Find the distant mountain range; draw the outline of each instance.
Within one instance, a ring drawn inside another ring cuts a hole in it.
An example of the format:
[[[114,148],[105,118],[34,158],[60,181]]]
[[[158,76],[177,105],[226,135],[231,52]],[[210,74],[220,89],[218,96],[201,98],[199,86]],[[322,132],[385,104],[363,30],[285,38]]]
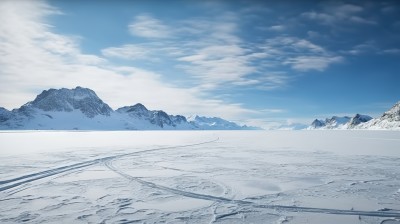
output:
[[[196,116],[191,117],[189,121],[183,115],[170,115],[161,110],[149,110],[143,105],[139,103],[132,106],[124,106],[114,111],[113,109],[99,98],[93,90],[87,88],[77,87],[73,89],[53,89],[45,90],[32,101],[25,104],[19,108],[11,111],[4,108],[0,107],[0,129],[5,130],[91,130],[256,130],[261,128],[254,127],[242,126],[235,123],[216,117],[211,118]]]
[[[4,108],[0,107],[0,130],[259,130],[262,128],[247,126],[242,126],[232,122],[216,117],[206,117],[195,115],[187,118],[181,115],[170,115],[161,110],[149,110],[143,105],[138,103],[132,106],[125,106],[114,110],[99,98],[94,91],[87,88],[77,87],[73,89],[53,89],[45,90],[32,101],[25,104],[19,108],[11,111]],[[316,129],[347,129],[400,130],[400,101],[389,110],[379,117],[374,119],[370,116],[358,114],[352,117],[346,116],[334,116],[323,120],[315,119],[309,126],[301,124],[297,124],[284,125],[278,128],[283,130]]]
[[[260,128],[249,126],[243,125],[245,126],[240,126],[237,124],[233,122],[228,121],[221,118],[215,117],[209,117],[199,116],[195,115],[188,118],[188,121],[192,124],[201,129],[212,130],[261,130],[261,128]]]
[[[322,120],[315,119],[307,129],[311,130],[314,129],[359,129],[382,130],[400,130],[400,100],[392,108],[386,112],[381,116],[377,118],[372,118],[371,116],[365,115],[357,114],[353,117],[344,116],[344,117],[333,116],[333,117]]]

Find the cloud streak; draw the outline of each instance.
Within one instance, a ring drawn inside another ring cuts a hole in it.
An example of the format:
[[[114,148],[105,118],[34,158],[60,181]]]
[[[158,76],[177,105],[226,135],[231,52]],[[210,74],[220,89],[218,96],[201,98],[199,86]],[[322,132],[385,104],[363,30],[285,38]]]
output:
[[[327,51],[326,49],[307,40],[289,36],[283,36],[274,38],[267,39],[263,48],[265,52],[275,56],[271,58],[276,58],[276,64],[289,65],[293,70],[305,72],[314,70],[319,71],[323,71],[327,69],[331,64],[337,63],[343,61],[343,57]]]
[[[145,59],[149,59],[149,52],[147,48],[145,47],[140,46],[140,45],[127,44],[120,47],[112,47],[106,48],[101,50],[102,55],[106,56],[104,57],[118,58],[130,60]]]
[[[155,18],[148,14],[143,14],[136,16],[134,20],[132,22],[128,27],[131,34],[135,36],[150,38],[166,38],[171,37],[172,34],[171,34],[170,30],[167,25],[163,24],[163,22]]]
[[[319,11],[308,11],[301,14],[302,17],[307,19],[312,20],[318,23],[330,26],[337,26],[340,24],[344,25],[351,24],[377,25],[377,21],[370,18],[366,18],[362,16],[362,15],[365,10],[362,6],[358,5],[351,4],[335,3],[326,3],[326,2],[322,5],[322,9]]]

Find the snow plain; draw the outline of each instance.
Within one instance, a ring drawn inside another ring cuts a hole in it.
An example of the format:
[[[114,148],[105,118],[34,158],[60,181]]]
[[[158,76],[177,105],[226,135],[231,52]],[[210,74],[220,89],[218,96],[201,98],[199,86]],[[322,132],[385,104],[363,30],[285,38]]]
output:
[[[317,130],[313,131],[86,131],[6,131],[0,132],[0,223],[217,223],[374,223],[391,224],[400,223],[400,132],[393,131]]]

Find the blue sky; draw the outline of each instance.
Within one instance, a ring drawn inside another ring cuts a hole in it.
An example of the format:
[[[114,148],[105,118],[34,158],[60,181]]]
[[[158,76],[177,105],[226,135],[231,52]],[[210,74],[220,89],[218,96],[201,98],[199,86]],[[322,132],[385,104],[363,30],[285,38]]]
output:
[[[378,116],[399,100],[400,68],[400,4],[395,1],[177,1],[57,1],[18,1],[5,0],[0,3],[0,92],[0,105],[9,109],[15,108],[32,99],[44,89],[81,86],[91,88],[114,109],[140,102],[152,109],[161,109],[173,114],[218,116],[242,123],[270,128],[293,123],[309,123],[315,118],[360,113]]]

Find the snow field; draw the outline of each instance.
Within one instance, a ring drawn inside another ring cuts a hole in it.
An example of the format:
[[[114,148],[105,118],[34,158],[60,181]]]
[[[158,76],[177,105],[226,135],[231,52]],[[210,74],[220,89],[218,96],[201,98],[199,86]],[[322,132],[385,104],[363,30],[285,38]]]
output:
[[[176,223],[380,223],[384,224],[399,223],[400,213],[400,170],[398,166],[400,159],[400,133],[391,131],[352,131],[147,131],[93,132],[0,132],[0,223],[26,222],[31,223],[102,223],[157,223],[161,222]]]

